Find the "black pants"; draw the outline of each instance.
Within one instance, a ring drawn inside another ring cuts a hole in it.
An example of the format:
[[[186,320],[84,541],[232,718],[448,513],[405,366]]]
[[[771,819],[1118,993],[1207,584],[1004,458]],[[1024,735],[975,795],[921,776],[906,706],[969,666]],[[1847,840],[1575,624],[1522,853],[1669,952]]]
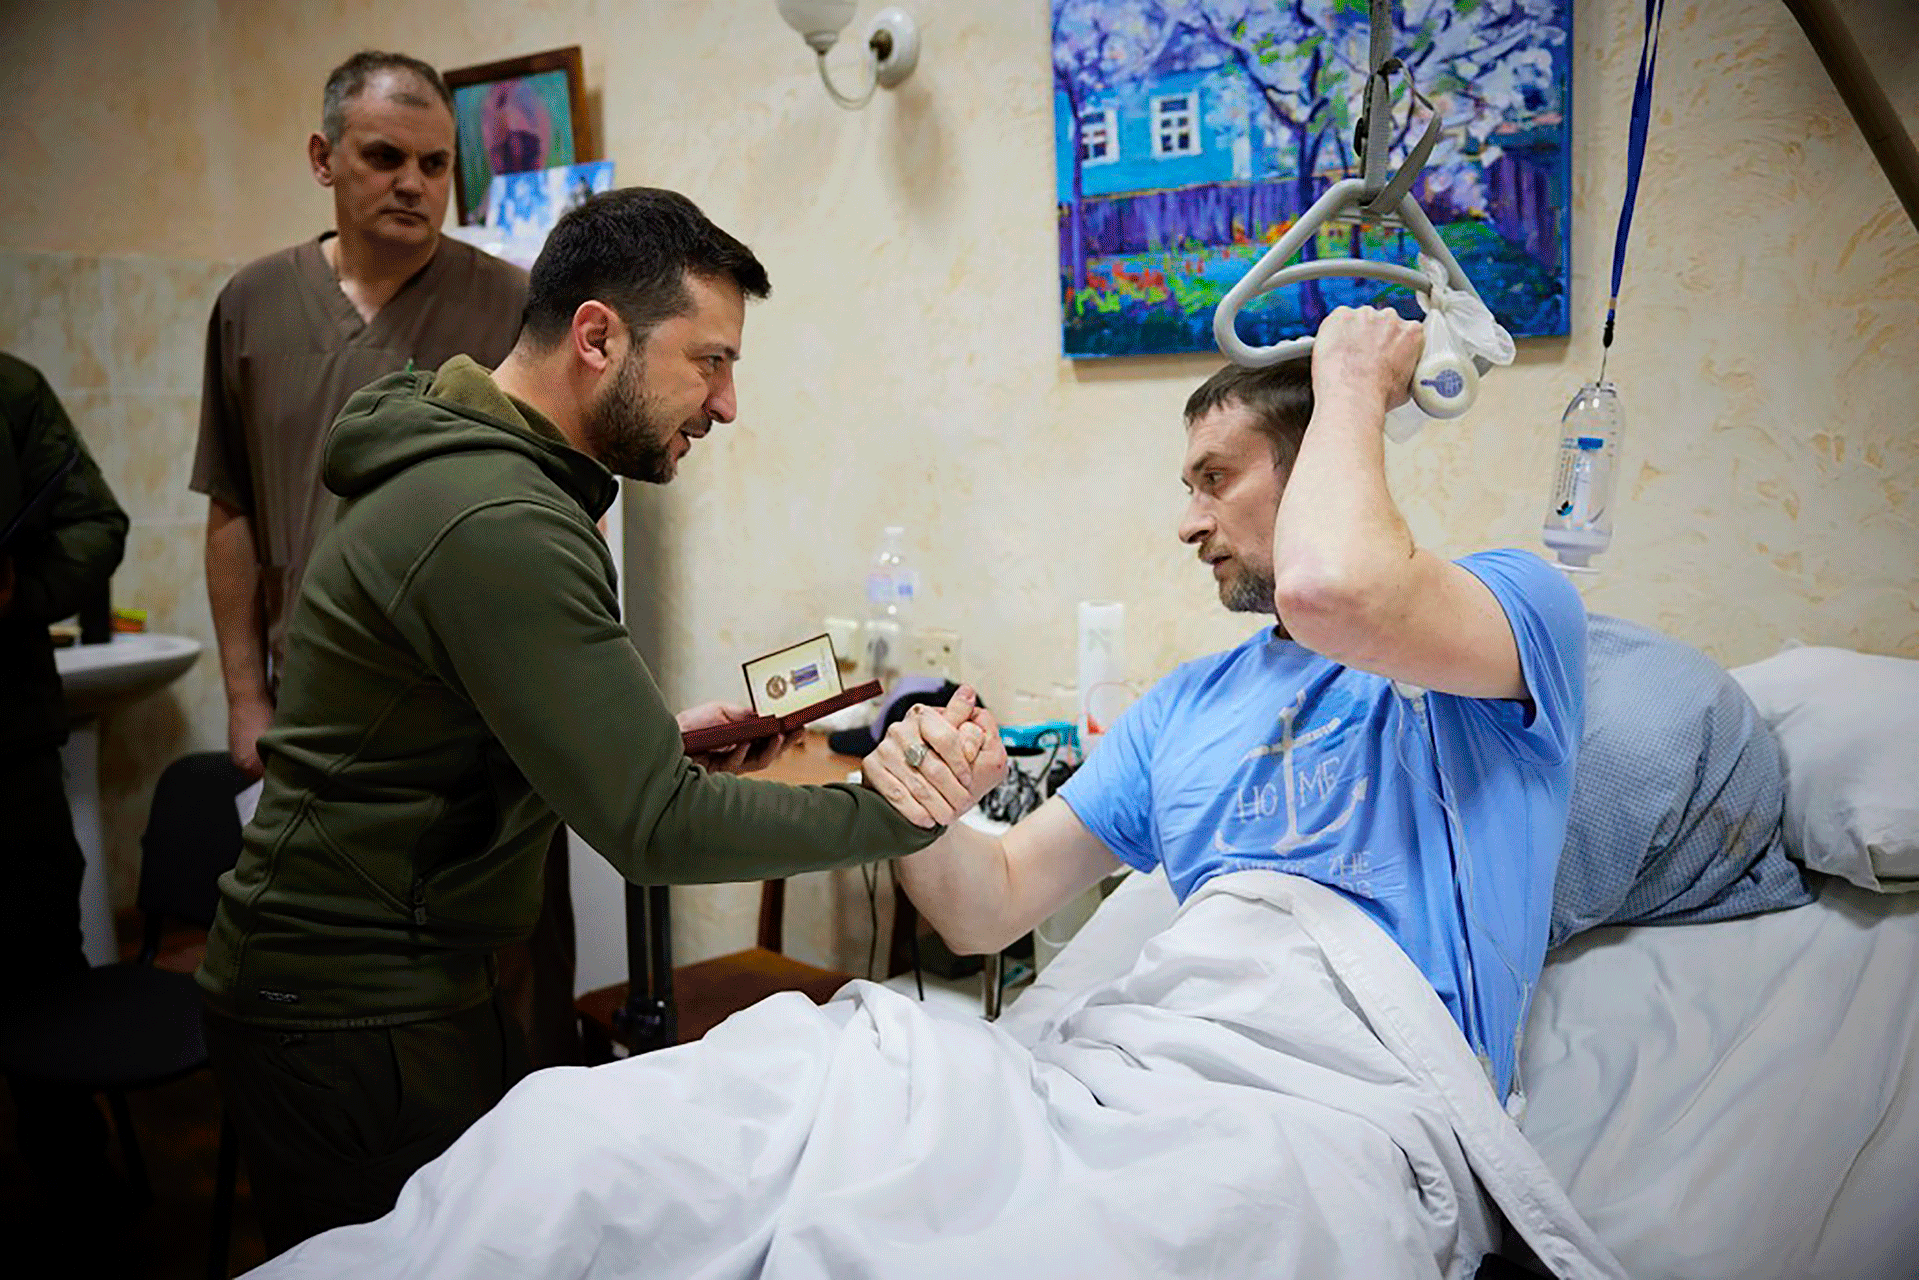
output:
[[[67,971],[85,968],[79,900],[85,862],[73,831],[58,748],[49,747],[0,757],[0,823],[4,823],[6,855],[0,858],[0,973],[6,974],[1,1003]],[[49,1206],[57,1211],[78,1197],[96,1200],[119,1190],[106,1159],[108,1132],[99,1105],[88,1090],[11,1077],[18,1147]]]
[[[269,1257],[329,1228],[376,1219],[391,1209],[408,1177],[448,1147],[525,1073],[524,1039],[494,1001],[447,1018],[390,1027],[334,1031],[278,1031],[207,1014],[207,1042],[221,1093],[234,1122]]]
[[[545,862],[543,905],[532,936],[525,942],[503,948],[497,953],[499,1002],[524,1035],[531,1069],[560,1065],[584,1065],[585,1060],[573,998],[576,969],[575,921],[570,894],[570,876],[566,828],[556,829]]]

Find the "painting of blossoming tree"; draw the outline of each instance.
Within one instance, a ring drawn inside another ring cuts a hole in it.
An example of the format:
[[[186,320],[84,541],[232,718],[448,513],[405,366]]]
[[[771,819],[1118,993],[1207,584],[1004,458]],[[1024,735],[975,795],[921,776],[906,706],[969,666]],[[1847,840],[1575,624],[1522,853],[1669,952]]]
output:
[[[1051,0],[1064,353],[1076,357],[1211,350],[1211,314],[1224,293],[1329,185],[1361,172],[1352,137],[1370,66],[1367,0]],[[1567,333],[1571,0],[1394,0],[1395,47],[1418,89],[1442,115],[1443,133],[1412,191],[1495,314],[1515,337]],[[1261,345],[1309,332],[1335,305],[1377,303],[1420,315],[1410,293],[1374,281],[1330,279],[1268,293],[1241,312],[1239,332]],[[1303,247],[1300,258],[1360,257],[1413,264],[1417,249],[1403,231],[1348,223],[1329,225]],[[1424,109],[1409,111],[1403,77],[1395,77],[1391,161],[1396,165],[1426,126]]]

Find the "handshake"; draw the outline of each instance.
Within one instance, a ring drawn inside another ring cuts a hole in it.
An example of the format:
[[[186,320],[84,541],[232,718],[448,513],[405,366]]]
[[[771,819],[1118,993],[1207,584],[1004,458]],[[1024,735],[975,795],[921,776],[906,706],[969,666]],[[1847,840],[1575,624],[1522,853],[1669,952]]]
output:
[[[863,784],[886,798],[905,818],[921,827],[949,825],[1004,779],[1009,765],[996,720],[980,705],[972,686],[962,686],[943,709],[918,703],[890,727],[879,744],[862,762]],[[710,771],[746,774],[762,769],[775,760],[793,738],[791,732],[776,732],[688,753]],[[697,734],[715,731],[761,719],[750,707],[714,702],[686,710],[677,717],[684,740],[699,745]]]
[[[919,827],[948,826],[1003,780],[1009,764],[996,720],[979,704],[972,686],[962,686],[943,709],[919,703],[888,729],[882,741],[862,762],[864,785],[882,795],[900,814]]]

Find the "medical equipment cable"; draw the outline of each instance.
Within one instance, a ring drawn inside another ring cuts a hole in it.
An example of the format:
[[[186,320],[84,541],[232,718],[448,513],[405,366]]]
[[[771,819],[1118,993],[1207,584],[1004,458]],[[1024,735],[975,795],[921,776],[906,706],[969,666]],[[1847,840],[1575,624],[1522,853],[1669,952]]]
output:
[[[1400,730],[1394,735],[1395,758],[1408,777],[1439,802],[1449,821],[1449,832],[1458,842],[1456,865],[1460,870],[1467,921],[1488,943],[1516,984],[1520,996],[1514,1033],[1512,1078],[1509,1096],[1525,1097],[1520,1058],[1520,1048],[1534,984],[1526,979],[1491,930],[1487,929],[1475,908],[1476,890],[1470,848],[1462,819],[1446,795],[1445,776],[1436,734],[1425,699],[1425,689],[1410,695],[1401,693],[1409,712],[1419,720],[1433,749],[1433,766],[1441,786],[1436,791],[1411,765],[1404,754],[1405,723],[1402,717]],[[1478,1004],[1472,942],[1469,936],[1466,950],[1467,980],[1475,1010]],[[1486,1061],[1490,1073],[1490,1057],[1483,1045],[1473,1046]]]
[[[917,999],[924,1003],[925,996],[920,953],[917,919],[908,936],[911,963],[914,976]],[[896,912],[898,909],[900,894],[897,873],[897,860],[889,860],[887,864],[889,880],[894,889]]]
[[[1609,300],[1602,336],[1602,357],[1598,382],[1604,386],[1607,361],[1614,336],[1616,316],[1630,229],[1636,202],[1648,131],[1659,35],[1664,0],[1646,0],[1645,30],[1633,97],[1627,149],[1627,180],[1616,231]]]
[[[1036,775],[1029,775],[1025,769],[1011,767],[1000,784],[981,798],[977,805],[981,813],[990,820],[1011,824],[1016,823],[1037,808],[1048,797],[1047,787],[1065,739],[1056,735],[1048,735],[1051,739],[1051,747],[1045,764]],[[1032,753],[1037,754],[1037,744]]]
[[[876,956],[878,929],[877,902],[877,889],[878,873],[874,863],[863,863],[860,868],[861,876],[866,889],[869,903],[869,917],[870,927],[868,956],[863,976],[869,981],[873,979]]]

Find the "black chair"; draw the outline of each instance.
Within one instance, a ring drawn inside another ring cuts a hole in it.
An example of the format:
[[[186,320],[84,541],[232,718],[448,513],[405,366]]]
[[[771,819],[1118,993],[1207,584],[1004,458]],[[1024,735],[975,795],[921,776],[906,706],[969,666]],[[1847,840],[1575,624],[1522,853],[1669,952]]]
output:
[[[129,1180],[141,1205],[151,1203],[152,1191],[126,1103],[126,1091],[171,1083],[208,1065],[198,988],[190,975],[154,968],[165,924],[169,918],[200,927],[210,926],[217,901],[217,878],[237,862],[241,831],[233,797],[249,783],[225,752],[189,754],[168,766],[158,781],[144,834],[137,904],[144,918],[144,942],[136,960],[71,972],[20,998],[0,1028],[0,1069],[17,1077],[105,1093],[120,1140]],[[227,1275],[237,1155],[231,1121],[222,1113],[208,1268],[210,1277]]]

